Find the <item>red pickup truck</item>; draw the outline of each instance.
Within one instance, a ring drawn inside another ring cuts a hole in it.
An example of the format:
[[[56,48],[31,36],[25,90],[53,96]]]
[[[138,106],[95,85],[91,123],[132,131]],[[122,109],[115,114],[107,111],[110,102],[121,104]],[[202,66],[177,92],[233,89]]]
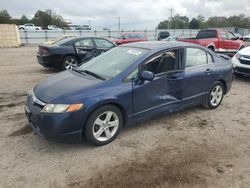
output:
[[[114,43],[118,45],[123,44],[134,42],[146,41],[148,40],[146,35],[143,33],[135,32],[132,32],[128,33],[124,33],[120,36],[115,39],[111,40]]]
[[[197,38],[181,39],[177,41],[189,42],[192,43],[199,44],[212,50],[213,51],[217,52],[234,53],[241,49],[245,47],[244,41],[241,40],[231,32],[218,29],[205,29],[207,30],[203,30],[199,31],[196,37]]]

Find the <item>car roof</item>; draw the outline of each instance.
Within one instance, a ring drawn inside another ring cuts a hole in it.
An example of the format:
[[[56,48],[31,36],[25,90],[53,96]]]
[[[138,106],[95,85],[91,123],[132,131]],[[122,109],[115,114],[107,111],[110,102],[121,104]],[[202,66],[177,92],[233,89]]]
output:
[[[103,37],[75,37],[74,40],[83,39],[102,39],[109,40]]]
[[[141,42],[137,42],[120,45],[126,47],[142,48],[150,50],[166,49],[170,48],[185,47],[196,47],[203,48],[199,45],[193,44],[192,43],[182,42],[175,41],[171,42],[165,41],[145,41]]]

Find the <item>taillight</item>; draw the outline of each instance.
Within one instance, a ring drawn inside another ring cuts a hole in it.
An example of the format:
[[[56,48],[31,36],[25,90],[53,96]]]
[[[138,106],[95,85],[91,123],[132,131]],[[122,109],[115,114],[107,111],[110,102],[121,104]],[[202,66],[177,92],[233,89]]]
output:
[[[41,55],[47,55],[51,54],[48,48],[40,48],[39,51]]]

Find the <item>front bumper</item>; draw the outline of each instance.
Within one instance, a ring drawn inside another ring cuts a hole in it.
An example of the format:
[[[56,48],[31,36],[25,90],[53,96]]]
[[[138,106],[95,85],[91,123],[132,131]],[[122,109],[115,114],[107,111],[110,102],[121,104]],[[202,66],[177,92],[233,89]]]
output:
[[[250,77],[250,65],[246,64],[243,64],[234,56],[232,59],[234,73],[242,74],[247,75],[249,75]]]
[[[25,110],[26,115],[29,122],[33,130],[39,135],[47,139],[57,141],[68,141],[72,142],[77,141],[81,141],[82,139],[82,131],[85,119],[84,115],[85,114],[80,111],[75,112],[71,113],[45,113],[41,112],[41,111],[43,107],[38,104],[34,102],[31,96],[28,96],[26,103]]]

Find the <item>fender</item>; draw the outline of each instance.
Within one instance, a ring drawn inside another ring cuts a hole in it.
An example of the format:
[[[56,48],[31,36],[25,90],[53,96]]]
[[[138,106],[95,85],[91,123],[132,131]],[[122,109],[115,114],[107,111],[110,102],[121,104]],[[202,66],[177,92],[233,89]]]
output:
[[[84,126],[88,118],[92,112],[101,106],[110,104],[113,105],[117,106],[121,111],[123,115],[124,126],[125,125],[126,125],[128,117],[127,112],[125,109],[125,107],[119,102],[118,98],[110,98],[106,99],[96,103],[88,108],[88,112],[85,119],[83,123],[83,127]]]
[[[214,44],[215,43],[210,43],[210,44],[206,46],[206,48],[213,47],[215,52],[216,48]]]

